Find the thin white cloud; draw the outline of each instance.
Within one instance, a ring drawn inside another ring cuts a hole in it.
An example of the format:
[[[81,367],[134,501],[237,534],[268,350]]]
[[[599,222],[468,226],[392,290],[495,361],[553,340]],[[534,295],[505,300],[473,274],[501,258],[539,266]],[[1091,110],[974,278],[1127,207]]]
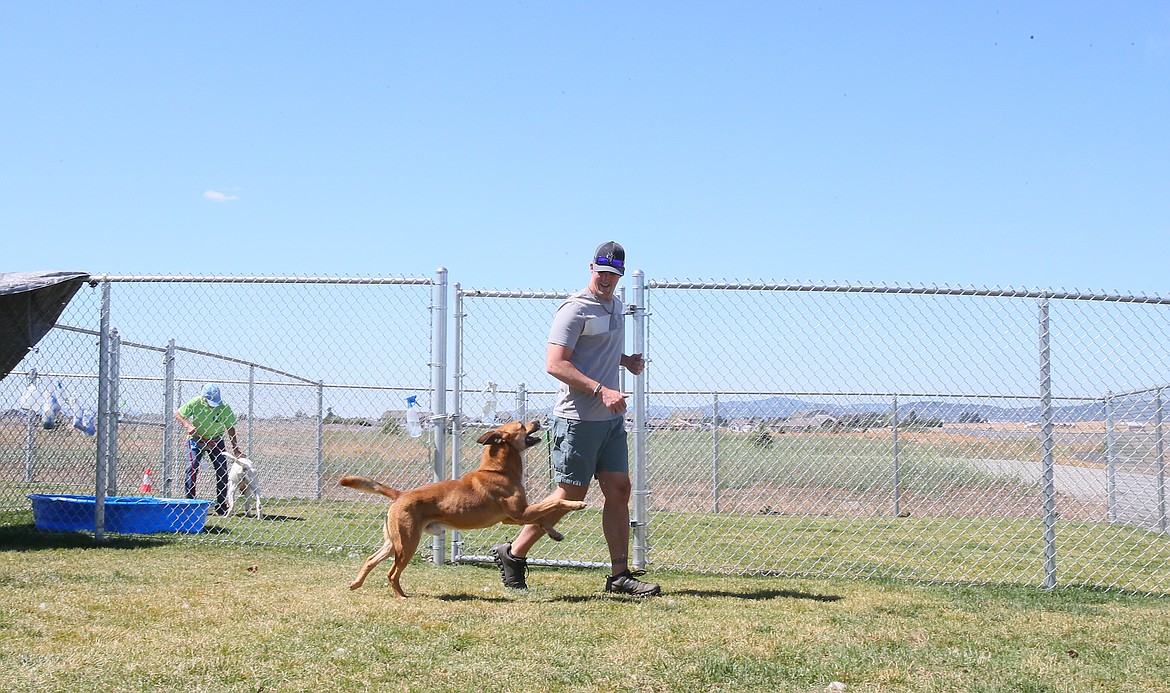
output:
[[[1170,39],[1163,37],[1149,37],[1146,42],[1147,54],[1159,58],[1164,57],[1170,48]]]
[[[206,199],[215,202],[229,202],[239,200],[238,196],[231,194],[224,193],[219,191],[209,189],[204,191],[203,196]]]

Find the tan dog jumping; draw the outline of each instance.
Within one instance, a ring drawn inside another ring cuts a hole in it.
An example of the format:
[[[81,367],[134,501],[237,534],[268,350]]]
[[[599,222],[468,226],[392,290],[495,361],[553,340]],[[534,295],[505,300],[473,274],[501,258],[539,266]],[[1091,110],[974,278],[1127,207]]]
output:
[[[361,587],[369,573],[381,562],[393,555],[394,563],[386,577],[398,598],[406,598],[399,577],[417,550],[423,531],[437,535],[444,529],[468,530],[488,527],[498,523],[521,525],[538,523],[554,541],[564,539],[545,518],[548,513],[578,510],[587,506],[584,502],[551,498],[529,506],[523,483],[522,452],[541,441],[533,433],[541,428],[535,420],[527,425],[513,421],[486,433],[477,440],[484,448],[479,467],[458,479],[432,483],[407,491],[396,490],[366,477],[346,476],[339,481],[340,485],[363,492],[382,495],[392,499],[384,526],[384,545],[367,559],[350,585],[351,590]]]

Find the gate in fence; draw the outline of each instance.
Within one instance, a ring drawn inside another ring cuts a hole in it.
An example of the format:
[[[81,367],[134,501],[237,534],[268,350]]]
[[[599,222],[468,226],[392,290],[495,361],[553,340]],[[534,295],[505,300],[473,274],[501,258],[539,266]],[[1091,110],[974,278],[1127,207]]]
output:
[[[1170,593],[1170,536],[1167,532],[1163,391],[1170,383],[1170,299],[1004,289],[650,281],[633,271],[627,289],[628,353],[643,352],[649,361],[645,376],[622,381],[631,396],[632,564],[719,573],[884,578],[925,582],[1092,585],[1139,593]],[[0,387],[11,402],[29,387],[60,387],[75,404],[109,402],[97,418],[111,435],[90,437],[66,427],[48,432],[27,412],[9,410],[0,437],[0,517],[26,518],[28,492],[132,492],[146,467],[156,473],[155,494],[175,495],[188,462],[170,412],[207,382],[219,382],[261,476],[267,519],[211,518],[199,539],[310,545],[360,554],[379,542],[384,502],[336,487],[341,474],[364,474],[402,488],[461,474],[478,464],[480,433],[504,418],[549,418],[556,385],[544,371],[545,342],[553,314],[567,293],[453,288],[454,310],[447,313],[446,272],[431,279],[106,278],[74,299],[59,325]],[[600,495],[591,489],[588,509],[564,518],[565,543],[542,542],[530,556],[532,565],[607,565],[608,555],[600,530]],[[489,546],[511,538],[515,528],[497,527],[435,539],[431,560],[486,561]],[[537,498],[553,488],[548,443],[526,454],[528,494]],[[424,406],[424,433],[411,438],[403,424],[409,395]],[[212,469],[203,468],[199,494],[214,494]],[[452,344],[448,387],[448,323]]]

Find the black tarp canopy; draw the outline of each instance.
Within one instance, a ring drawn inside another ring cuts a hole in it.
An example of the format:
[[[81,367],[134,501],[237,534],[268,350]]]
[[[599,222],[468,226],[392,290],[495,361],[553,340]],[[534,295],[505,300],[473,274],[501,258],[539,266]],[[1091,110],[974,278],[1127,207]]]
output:
[[[9,373],[54,325],[66,306],[79,289],[90,278],[88,273],[63,271],[46,271],[42,272],[0,272],[0,380]]]

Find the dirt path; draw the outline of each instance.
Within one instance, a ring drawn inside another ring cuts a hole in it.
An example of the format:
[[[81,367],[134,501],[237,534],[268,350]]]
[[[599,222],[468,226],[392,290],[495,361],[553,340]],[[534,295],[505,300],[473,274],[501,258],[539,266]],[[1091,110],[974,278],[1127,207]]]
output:
[[[1157,475],[1116,470],[1114,477],[1115,521],[1140,526],[1147,529],[1165,531],[1167,527],[1165,501],[1159,510],[1158,481]],[[1053,479],[1056,492],[1088,501],[1109,504],[1107,471],[1103,469],[1055,465]],[[979,460],[951,460],[972,464],[994,475],[1019,479],[1031,483],[1039,483],[1042,471],[1041,463],[1028,461],[983,459]]]

